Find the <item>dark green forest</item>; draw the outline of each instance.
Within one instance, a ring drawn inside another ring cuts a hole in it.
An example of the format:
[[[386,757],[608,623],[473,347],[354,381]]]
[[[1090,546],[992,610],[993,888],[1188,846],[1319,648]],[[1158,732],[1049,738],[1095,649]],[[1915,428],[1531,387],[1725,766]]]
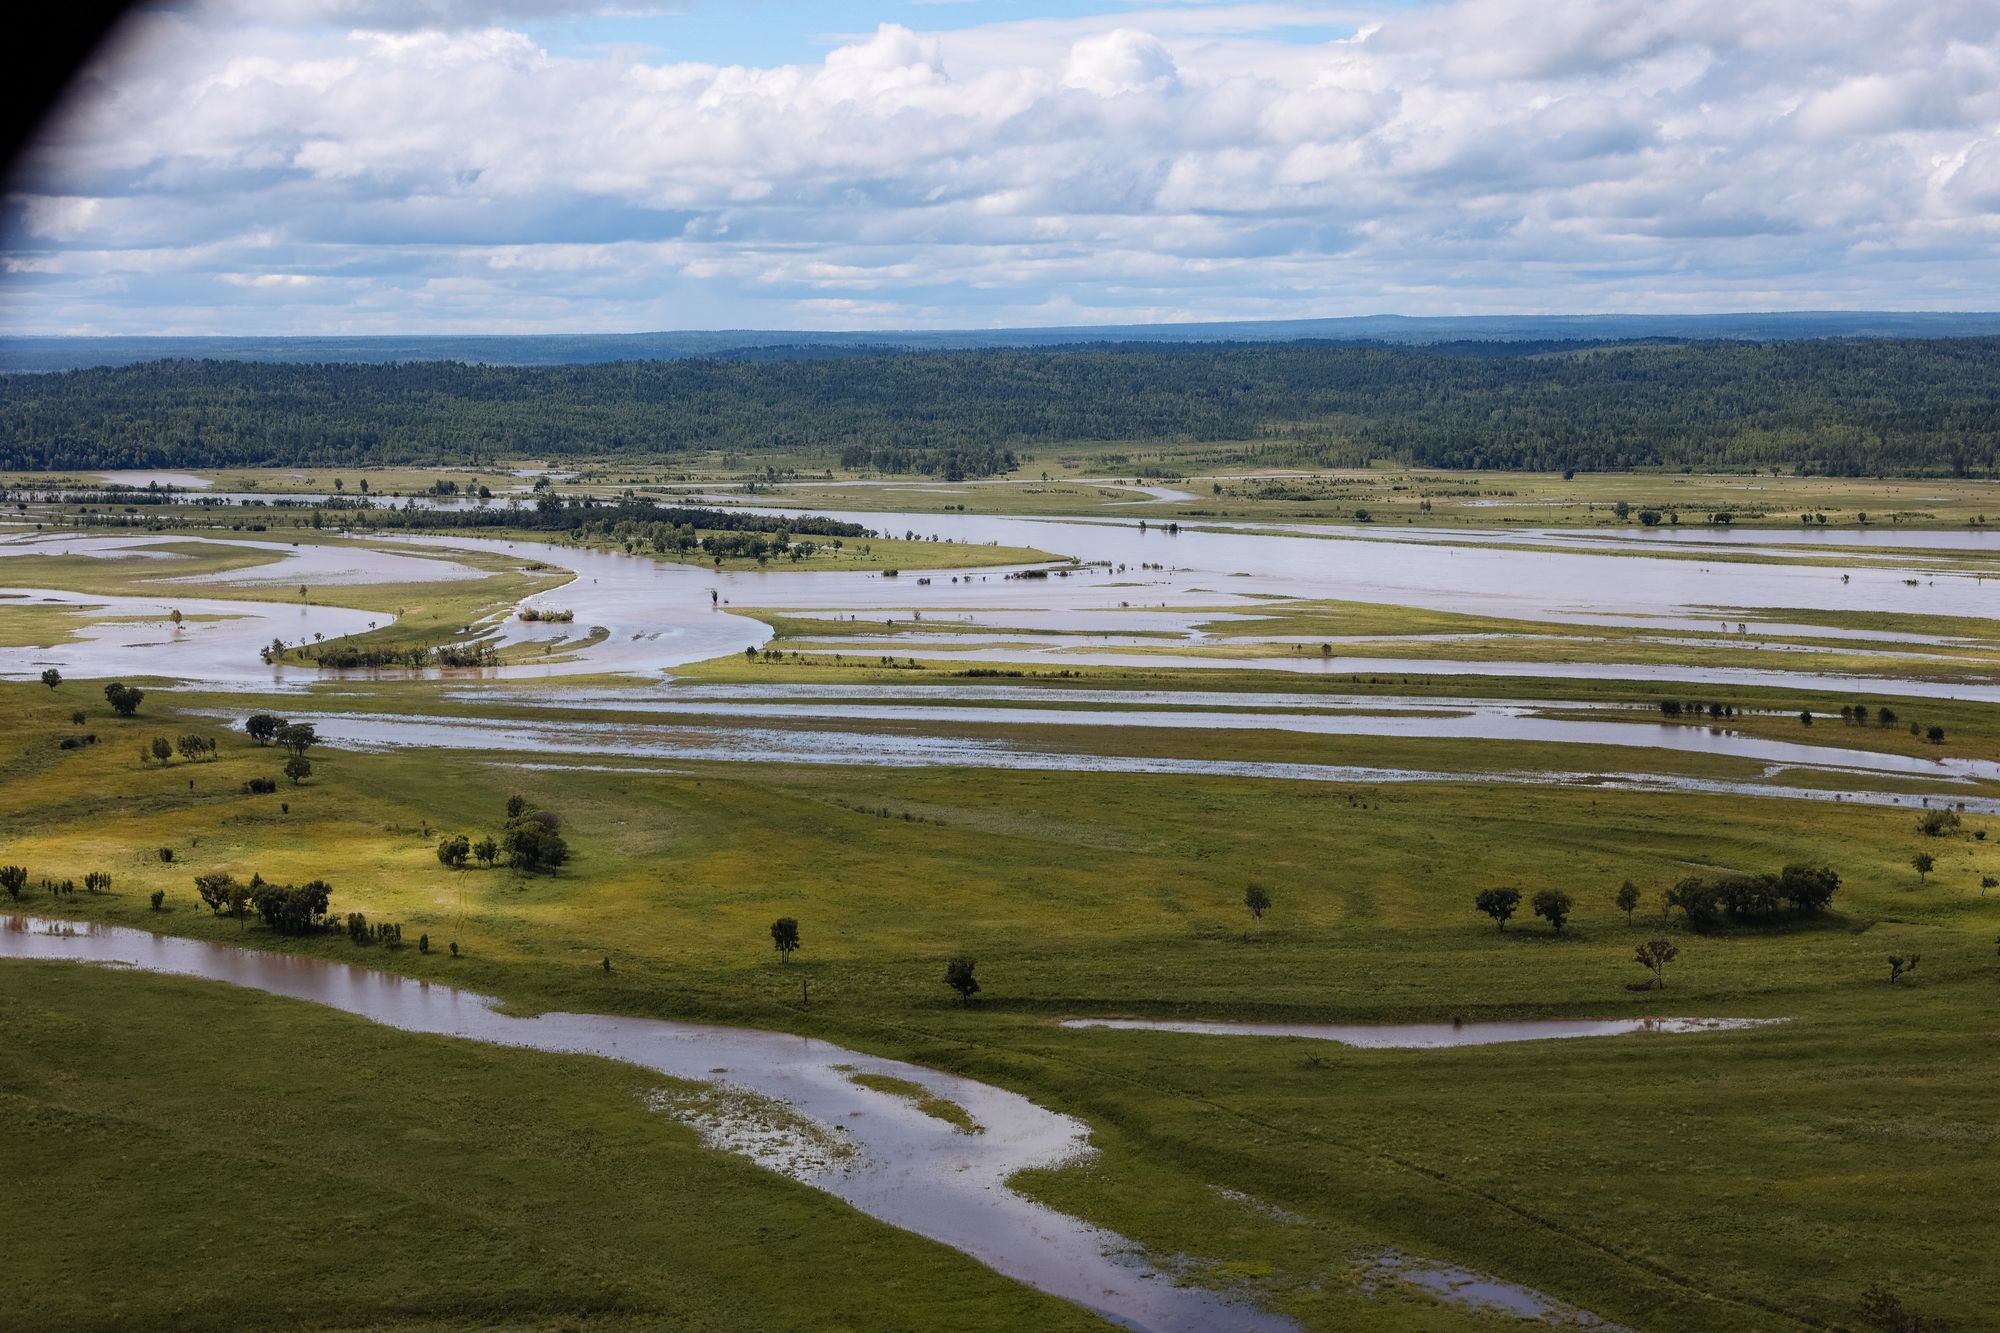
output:
[[[1351,465],[1382,457],[1425,466],[1509,469],[1782,468],[1839,475],[1932,474],[1988,476],[2000,471],[2000,338],[1615,345],[1466,343],[1416,347],[1311,342],[1172,346],[1150,343],[759,359],[705,358],[565,366],[281,364],[183,360],[0,378],[0,466],[10,470],[279,464],[478,463],[505,457],[784,450],[871,469],[959,476],[1010,471],[1020,456],[1075,442],[1257,442],[1300,464]]]

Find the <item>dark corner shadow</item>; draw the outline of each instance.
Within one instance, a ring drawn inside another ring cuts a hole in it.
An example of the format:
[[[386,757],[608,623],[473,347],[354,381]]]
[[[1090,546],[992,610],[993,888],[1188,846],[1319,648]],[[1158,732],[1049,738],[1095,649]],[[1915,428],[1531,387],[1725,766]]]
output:
[[[133,0],[64,0],[61,4],[35,7],[37,12],[9,14],[10,33],[4,56],[0,56],[0,102],[0,180],[11,180],[23,153],[60,102],[64,92],[85,62],[107,41],[126,14],[142,7]]]

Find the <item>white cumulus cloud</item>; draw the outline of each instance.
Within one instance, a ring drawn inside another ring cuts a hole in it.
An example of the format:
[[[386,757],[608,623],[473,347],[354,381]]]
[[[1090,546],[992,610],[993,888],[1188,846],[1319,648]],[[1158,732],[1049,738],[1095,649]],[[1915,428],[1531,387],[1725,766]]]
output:
[[[1295,3],[1113,4],[1093,16],[983,24],[969,6],[936,6],[934,31],[888,22],[795,63],[677,61],[617,42],[554,48],[524,29],[551,17],[584,25],[614,6],[556,0],[392,5],[383,0],[236,1],[149,12],[119,51],[100,62],[11,185],[0,221],[0,314],[11,328],[510,329],[886,323],[906,326],[1488,310],[1990,305],[2000,272],[2000,31],[1989,0],[1477,0],[1412,7]]]

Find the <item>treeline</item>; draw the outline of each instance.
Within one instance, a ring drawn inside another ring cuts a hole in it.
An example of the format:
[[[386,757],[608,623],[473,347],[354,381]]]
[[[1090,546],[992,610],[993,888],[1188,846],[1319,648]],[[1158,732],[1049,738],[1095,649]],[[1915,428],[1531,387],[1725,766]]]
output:
[[[1289,446],[1299,460],[1332,465],[1386,457],[1422,466],[1553,470],[1645,467],[1790,468],[1841,475],[1905,473],[1991,475],[2000,469],[2000,338],[1603,345],[1106,344],[1060,348],[898,353],[784,361],[705,359],[548,367],[475,366],[450,362],[296,365],[187,360],[0,378],[0,468],[22,470],[417,462],[477,464],[505,456],[663,454],[699,450],[822,452],[876,470],[971,474],[1005,471],[1023,448],[1079,441],[1263,441]]]
[[[368,524],[376,527],[525,529],[588,536],[643,528],[646,532],[777,533],[818,537],[870,538],[878,533],[860,524],[813,515],[773,516],[742,511],[653,505],[634,498],[608,501],[589,496],[564,497],[550,491],[526,507],[494,506],[464,509],[383,508],[369,511]]]
[[[855,445],[844,448],[840,455],[840,466],[845,469],[895,475],[912,473],[937,476],[950,481],[1001,474],[1017,470],[1018,463],[1013,451],[992,446],[972,448],[925,448]]]

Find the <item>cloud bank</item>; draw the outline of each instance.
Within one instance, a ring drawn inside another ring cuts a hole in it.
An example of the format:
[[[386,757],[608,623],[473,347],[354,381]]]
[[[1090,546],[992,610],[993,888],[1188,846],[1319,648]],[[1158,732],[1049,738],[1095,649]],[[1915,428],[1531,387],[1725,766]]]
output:
[[[408,332],[740,327],[925,327],[1398,313],[1801,308],[1995,308],[2000,298],[2000,11],[1988,0],[1473,0],[1408,9],[1265,3],[1109,7],[1101,16],[991,23],[960,5],[922,11],[961,26],[921,32],[895,23],[836,42],[816,64],[678,64],[631,45],[555,51],[526,32],[531,18],[606,8],[544,0],[491,5],[302,1],[154,12],[91,71],[10,188],[0,234],[0,315],[11,332]]]

